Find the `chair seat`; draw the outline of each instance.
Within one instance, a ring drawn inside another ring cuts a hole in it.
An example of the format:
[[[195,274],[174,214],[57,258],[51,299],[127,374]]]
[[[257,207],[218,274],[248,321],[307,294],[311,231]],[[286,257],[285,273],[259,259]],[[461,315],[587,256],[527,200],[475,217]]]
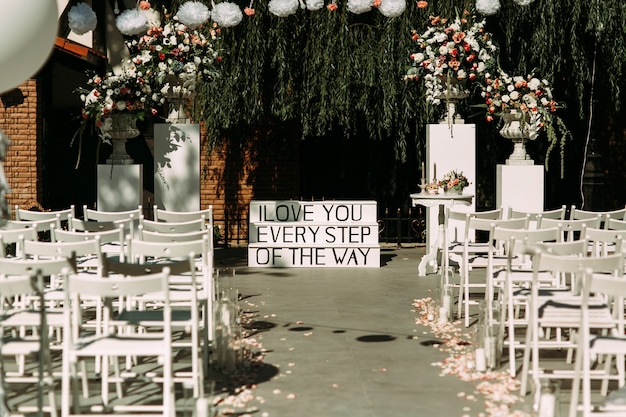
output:
[[[2,324],[4,327],[35,326],[39,326],[41,322],[41,312],[37,310],[28,309],[30,310],[17,310],[4,315],[2,320]],[[51,327],[63,327],[63,315],[62,311],[46,310],[45,312],[47,325]]]
[[[77,357],[112,356],[126,356],[130,353],[135,352],[140,352],[142,356],[162,356],[164,351],[164,343],[167,343],[160,337],[155,337],[148,334],[134,334],[130,336],[96,336],[81,339],[80,345],[76,345],[72,351],[72,356]]]
[[[32,355],[37,354],[40,350],[41,346],[41,342],[39,338],[34,338],[12,339],[11,338],[3,340],[2,345],[0,352],[3,356]]]

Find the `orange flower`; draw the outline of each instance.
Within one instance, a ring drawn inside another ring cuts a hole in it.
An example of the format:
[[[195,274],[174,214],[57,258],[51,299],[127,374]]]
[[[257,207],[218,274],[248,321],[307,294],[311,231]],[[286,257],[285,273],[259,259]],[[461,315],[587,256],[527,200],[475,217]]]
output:
[[[380,7],[382,0],[374,0],[373,3],[373,7],[376,8]]]
[[[467,35],[463,32],[456,32],[452,37],[453,41],[456,43],[461,43],[465,37]]]
[[[420,8],[424,8],[428,7],[428,2],[426,1],[418,1],[417,3],[417,7]]]
[[[244,9],[244,13],[248,16],[253,16],[255,14],[255,10],[253,8],[247,7],[245,8]]]
[[[338,7],[335,3],[331,3],[326,6],[329,11],[335,11]]]
[[[142,10],[148,10],[152,7],[151,6],[150,2],[146,0],[143,0],[139,2],[139,8]]]

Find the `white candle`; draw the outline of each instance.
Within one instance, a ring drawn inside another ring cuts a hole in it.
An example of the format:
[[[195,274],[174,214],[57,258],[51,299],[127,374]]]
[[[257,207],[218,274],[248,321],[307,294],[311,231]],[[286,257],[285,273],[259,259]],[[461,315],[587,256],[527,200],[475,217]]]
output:
[[[432,164],[434,165],[433,170],[433,179],[436,179],[437,178],[436,167],[436,163]]]
[[[423,180],[425,177],[425,166],[423,161],[421,164],[421,179]]]
[[[485,352],[484,348],[476,348],[475,351],[475,362],[476,370],[480,372],[484,372],[486,369],[486,361]]]
[[[539,412],[538,417],[554,417],[555,413],[556,399],[554,394],[548,393],[543,393],[540,398],[539,408]]]
[[[446,323],[448,320],[448,309],[445,307],[441,307],[439,310],[439,323]]]

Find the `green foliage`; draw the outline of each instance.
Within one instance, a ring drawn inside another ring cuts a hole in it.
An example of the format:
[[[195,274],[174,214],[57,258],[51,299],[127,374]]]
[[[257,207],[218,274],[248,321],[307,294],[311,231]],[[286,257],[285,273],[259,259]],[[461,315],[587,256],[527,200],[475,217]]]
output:
[[[418,9],[414,1],[407,2],[407,11],[397,18],[386,18],[376,10],[359,15],[348,12],[345,1],[339,0],[336,11],[299,9],[293,16],[282,18],[269,14],[266,1],[257,1],[252,5],[256,12],[236,27],[223,29],[223,77],[202,87],[197,97],[197,116],[206,123],[211,143],[216,144],[225,133],[239,127],[261,125],[267,120],[300,122],[302,137],[319,136],[337,129],[356,142],[369,139],[394,140],[399,160],[405,160],[407,135],[416,134],[425,124],[434,122],[438,110],[426,106],[421,84],[401,81],[414,46],[411,36],[411,29],[421,32],[428,26],[428,15],[455,16],[465,8],[471,10],[475,1],[431,0],[427,9]],[[618,109],[626,46],[622,25],[626,18],[626,5],[616,0],[537,0],[524,8],[511,1],[501,1],[501,12],[487,18],[487,27],[499,48],[499,65],[512,73],[527,73],[533,71],[552,82],[556,101],[566,102],[568,111],[575,112],[582,119],[587,117],[594,55],[597,41],[597,67],[606,71],[609,87],[606,98]],[[357,127],[366,126],[369,137],[356,137]],[[245,0],[239,0],[242,9],[250,4]],[[563,141],[550,138],[550,145]]]

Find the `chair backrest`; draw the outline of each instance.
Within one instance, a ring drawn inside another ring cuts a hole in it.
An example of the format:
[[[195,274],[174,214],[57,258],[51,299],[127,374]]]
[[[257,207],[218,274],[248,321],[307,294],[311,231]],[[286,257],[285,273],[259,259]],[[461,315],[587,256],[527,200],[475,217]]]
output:
[[[140,225],[138,233],[138,239],[141,240],[151,242],[180,242],[201,240],[205,237],[209,238],[210,234],[208,228],[200,231],[194,231],[183,233],[164,233],[144,230]]]
[[[14,211],[15,221],[40,221],[42,220],[55,221],[58,219],[60,221],[67,221],[70,216],[75,216],[75,208],[73,204],[67,209],[44,211],[35,211],[20,209],[18,205],[15,205]]]
[[[89,209],[85,204],[83,207],[83,220],[105,221],[114,222],[112,221],[125,220],[131,218],[137,221],[143,214],[143,209],[141,205],[136,209],[125,211],[112,212],[96,210],[97,209]]]
[[[206,209],[197,211],[184,212],[170,211],[163,209],[158,208],[155,204],[153,207],[153,217],[154,221],[165,222],[184,222],[193,220],[197,220],[203,216],[204,216],[205,220],[212,225],[213,219],[213,209],[211,205]]]
[[[102,254],[100,241],[97,236],[95,239],[76,242],[57,242],[25,241],[23,245],[24,258],[41,259],[70,258],[76,258],[76,267],[81,270],[92,270],[101,271],[102,267]]]
[[[576,240],[584,236],[585,228],[600,228],[602,219],[602,216],[589,217],[591,218],[572,220],[564,220],[544,218],[540,219],[540,222],[537,227],[540,228],[548,228],[560,226],[563,232],[563,240]]]
[[[614,219],[610,218],[606,223],[606,227],[605,228],[612,230],[626,230],[626,220],[622,220]]]
[[[125,230],[123,225],[117,225],[119,226],[109,230],[101,231],[84,232],[84,231],[59,230],[55,228],[51,230],[51,240],[55,242],[80,242],[82,241],[99,239],[100,244],[118,242],[123,243],[125,239]]]
[[[206,220],[203,214],[198,219],[187,221],[178,222],[170,221],[166,222],[162,221],[151,221],[142,217],[138,226],[144,231],[163,233],[184,233],[202,231],[206,231]]]
[[[26,259],[0,258],[0,276],[19,275],[30,275],[36,273],[39,269],[44,276],[59,275],[67,271],[75,271],[75,257],[63,258],[36,260]]]
[[[585,236],[591,246],[590,251],[593,256],[605,256],[613,252],[618,253],[622,252],[624,239],[626,239],[626,230],[617,230],[603,229],[587,228],[585,231]]]
[[[26,228],[22,229],[0,229],[0,257],[7,257],[6,245],[11,244],[16,244],[15,251],[15,256],[20,257],[23,253],[22,249],[23,245],[22,242],[26,240],[38,240],[38,232],[33,228]]]
[[[626,220],[626,207],[621,209],[614,210],[600,211],[590,211],[577,209],[573,204],[570,209],[570,219],[573,220],[593,218],[597,216],[601,216],[602,221],[601,227],[606,229],[607,225],[606,222],[610,219],[622,220]]]
[[[9,220],[4,223],[3,228],[8,230],[21,229],[32,228],[39,232],[45,232],[50,231],[51,227],[61,228],[60,218],[56,218],[54,219],[47,219],[34,221],[24,220],[16,221],[18,220]]]
[[[563,220],[566,216],[567,209],[566,205],[562,205],[561,208],[537,212],[533,212],[516,210],[510,207],[509,206],[507,217],[508,219],[521,218],[528,216],[530,221],[537,221],[539,217],[544,218],[559,219]]]
[[[65,301],[64,306],[64,322],[67,329],[73,330],[65,333],[64,347],[68,352],[75,337],[80,334],[80,328],[84,322],[80,318],[82,314],[79,300],[85,297],[98,297],[102,299],[120,300],[152,293],[160,293],[160,303],[163,307],[163,333],[157,334],[163,337],[165,342],[164,347],[169,349],[171,344],[171,310],[169,292],[169,268],[165,267],[160,273],[139,275],[129,279],[125,276],[110,276],[104,280],[100,275],[77,274],[71,274],[67,276],[64,286]],[[109,323],[112,318],[111,302],[102,303],[103,307],[103,321],[101,327],[103,329],[113,330]],[[123,310],[127,304],[121,302],[116,304]],[[150,335],[156,337],[155,332]]]

